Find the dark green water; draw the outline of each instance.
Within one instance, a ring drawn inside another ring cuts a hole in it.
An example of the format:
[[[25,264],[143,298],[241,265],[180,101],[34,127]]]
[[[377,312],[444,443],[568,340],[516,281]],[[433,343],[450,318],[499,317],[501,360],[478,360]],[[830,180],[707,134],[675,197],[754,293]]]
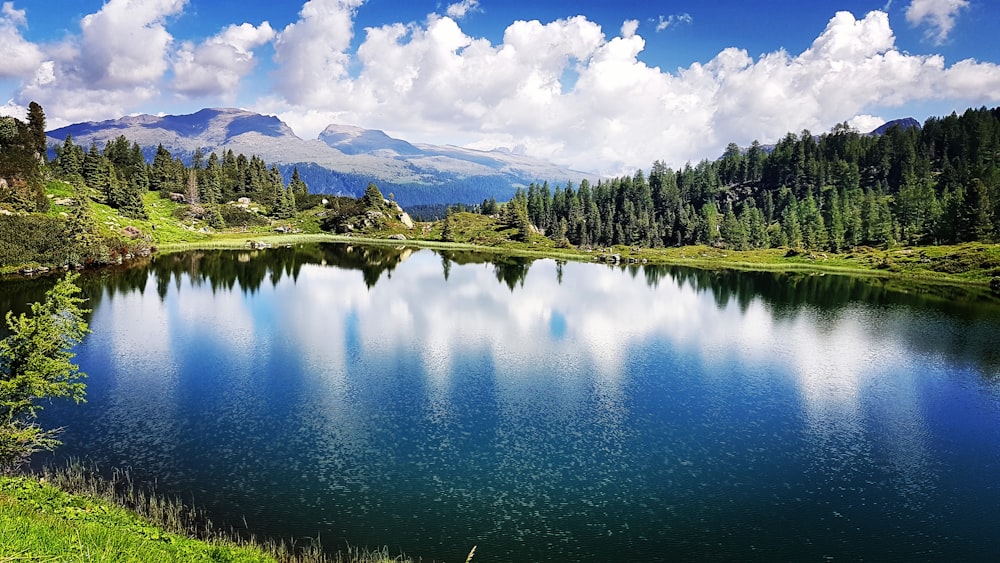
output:
[[[80,367],[89,374],[87,405],[52,404],[42,423],[67,427],[55,461],[75,456],[105,467],[130,467],[139,480],[156,481],[159,491],[193,500],[220,521],[247,526],[260,535],[321,538],[328,546],[383,545],[428,559],[459,561],[477,544],[476,561],[921,560],[999,560],[1000,544],[993,539],[1000,521],[1000,312],[995,304],[956,293],[936,297],[846,277],[705,272],[666,268],[616,268],[507,258],[496,265],[472,253],[444,256],[429,251],[314,245],[261,252],[208,251],[161,257],[148,266],[91,275],[84,280],[92,305],[91,334],[78,350]],[[4,310],[37,298],[50,281],[4,282]]]

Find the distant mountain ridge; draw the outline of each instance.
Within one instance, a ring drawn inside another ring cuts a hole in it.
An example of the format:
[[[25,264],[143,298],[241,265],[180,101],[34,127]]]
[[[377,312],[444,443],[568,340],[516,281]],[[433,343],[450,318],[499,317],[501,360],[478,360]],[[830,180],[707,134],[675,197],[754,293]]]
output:
[[[417,144],[391,137],[381,131],[331,123],[315,140],[304,140],[296,135],[289,126],[276,117],[233,108],[206,108],[192,114],[159,116],[141,115],[97,122],[76,123],[47,132],[50,145],[63,142],[68,133],[75,143],[86,146],[95,141],[100,147],[122,135],[141,146],[149,158],[161,143],[172,155],[188,162],[199,148],[205,154],[228,151],[259,156],[269,163],[276,163],[287,177],[295,166],[314,193],[336,193],[359,196],[370,182],[376,183],[384,193],[393,192],[397,200],[404,205],[435,203],[478,203],[490,197],[502,201],[510,198],[516,189],[532,182],[577,183],[584,178],[596,180],[596,176],[507,150],[482,151],[458,147]]]
[[[907,117],[886,122],[875,129],[867,133],[860,133],[864,136],[872,137],[883,135],[891,129],[897,126],[905,130],[912,128],[921,129],[922,127],[921,123],[912,117]],[[761,147],[768,155],[775,149],[777,145],[773,143],[761,145]],[[814,134],[813,139],[818,142],[822,136]],[[749,147],[743,149],[744,155]]]
[[[921,129],[922,126],[920,122],[911,117],[909,117],[890,121],[880,126],[867,134],[870,136],[879,136],[885,134],[890,129],[897,126],[904,130],[912,128]]]
[[[250,156],[257,155],[269,163],[277,164],[287,179],[296,166],[313,193],[331,193],[360,196],[369,183],[376,183],[385,194],[392,193],[402,205],[457,203],[475,204],[492,197],[502,202],[512,197],[516,189],[534,182],[558,185],[571,181],[577,185],[584,177],[594,183],[599,179],[596,175],[573,170],[511,150],[499,149],[488,151],[415,143],[392,137],[381,131],[340,124],[330,124],[313,141],[300,138],[279,118],[236,108],[207,108],[191,114],[158,116],[148,115],[128,116],[112,120],[78,123],[47,132],[50,145],[63,142],[70,133],[75,143],[86,146],[95,141],[100,147],[122,135],[141,146],[150,160],[160,144],[188,163],[199,148],[206,154],[230,150]],[[903,128],[922,127],[918,120],[908,117],[887,122],[866,135],[881,135],[896,125]],[[762,145],[769,153],[775,145]]]

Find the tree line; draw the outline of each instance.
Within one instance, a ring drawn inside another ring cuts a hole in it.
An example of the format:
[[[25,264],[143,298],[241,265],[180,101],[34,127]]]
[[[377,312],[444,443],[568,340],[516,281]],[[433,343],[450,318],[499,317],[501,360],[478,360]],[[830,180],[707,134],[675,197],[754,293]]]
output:
[[[41,165],[46,150],[45,119],[42,107],[34,101],[29,104],[26,122],[12,117],[0,116],[0,204],[6,204],[16,210],[46,212],[50,206],[46,197]]]
[[[126,218],[149,219],[143,195],[155,191],[162,197],[186,203],[175,210],[176,220],[202,220],[214,228],[267,225],[270,219],[292,218],[298,210],[318,204],[321,196],[311,194],[295,168],[287,184],[277,166],[269,166],[258,156],[235,155],[232,150],[206,155],[199,149],[188,166],[161,145],[148,156],[140,146],[121,135],[99,147],[95,141],[86,148],[75,143],[70,135],[54,146],[52,161],[48,159],[44,110],[34,101],[29,106],[26,122],[13,117],[0,117],[0,265],[34,263],[49,265],[108,263],[120,257],[143,252],[149,244],[140,239],[101,232],[89,209],[91,200],[106,204]],[[75,187],[66,216],[49,215],[50,201],[45,185],[53,180],[62,180]],[[257,207],[222,205],[242,197],[249,197]]]
[[[0,204],[14,211],[45,212],[50,207],[45,192],[45,178],[50,177],[64,180],[80,188],[87,187],[97,190],[100,199],[126,217],[144,219],[148,217],[141,196],[150,190],[191,204],[212,205],[247,197],[259,205],[272,217],[287,218],[296,214],[296,198],[311,200],[308,187],[295,168],[287,185],[277,165],[268,166],[259,156],[236,155],[231,149],[219,154],[205,155],[201,149],[196,150],[189,167],[160,144],[149,161],[139,145],[122,136],[107,142],[102,149],[94,140],[87,149],[74,143],[71,135],[53,147],[54,159],[48,162],[44,109],[35,102],[30,102],[26,122],[12,117],[0,117]]]
[[[951,244],[972,241],[993,242],[1000,239],[1000,109],[981,108],[926,121],[922,127],[891,127],[882,135],[863,135],[843,123],[824,135],[790,133],[771,148],[755,142],[745,150],[731,143],[719,159],[673,169],[658,161],[648,171],[597,182],[551,188],[547,183],[529,185],[504,206],[484,199],[479,212],[498,215],[525,239],[533,228],[560,242],[581,246],[632,245],[650,247],[708,244],[737,249],[787,247],[839,251],[858,246]]]
[[[205,206],[206,218],[213,227],[220,228],[226,225],[220,209],[214,205],[246,197],[262,206],[270,216],[281,219],[295,216],[296,198],[305,199],[309,196],[308,188],[295,169],[287,186],[276,164],[270,167],[258,156],[235,155],[230,148],[221,157],[213,151],[207,158],[200,149],[196,151],[189,167],[159,144],[151,162],[147,162],[141,147],[123,136],[107,142],[102,151],[94,141],[86,151],[74,142],[68,134],[64,142],[54,147],[55,157],[51,164],[59,177],[79,186],[88,186],[103,194],[105,203],[118,210],[122,216],[146,220],[147,215],[141,195],[150,191],[160,192],[161,196],[194,205]]]

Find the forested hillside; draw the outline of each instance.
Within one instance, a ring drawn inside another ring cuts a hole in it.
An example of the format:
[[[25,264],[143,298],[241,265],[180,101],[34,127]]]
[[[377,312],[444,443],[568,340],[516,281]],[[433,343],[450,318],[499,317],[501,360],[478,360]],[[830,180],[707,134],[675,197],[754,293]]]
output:
[[[44,112],[39,104],[32,102],[29,107],[26,123],[12,117],[0,117],[0,203],[15,209],[30,211],[44,211],[48,209],[48,202],[45,193],[42,175],[41,162],[46,149]]]
[[[14,118],[0,118],[0,267],[30,264],[50,266],[105,264],[146,252],[157,242],[150,231],[157,226],[150,218],[150,205],[171,208],[170,227],[206,230],[269,225],[272,219],[282,220],[294,217],[299,208],[319,204],[320,197],[311,195],[295,169],[287,183],[276,166],[269,167],[260,157],[232,153],[203,155],[198,152],[189,167],[161,146],[150,163],[145,159],[140,146],[121,136],[100,148],[93,142],[87,149],[74,143],[70,136],[54,147],[55,158],[47,163],[44,130],[45,116],[41,107],[32,102],[26,123]],[[95,205],[119,218],[107,217],[99,221],[95,216]],[[146,196],[158,193],[152,200]]]
[[[287,187],[279,170],[274,165],[269,169],[264,161],[256,156],[235,155],[229,150],[221,158],[214,152],[206,158],[197,152],[190,168],[160,145],[151,163],[147,163],[138,144],[121,136],[101,149],[93,142],[86,152],[69,137],[55,148],[56,157],[51,165],[57,176],[78,185],[98,190],[104,197],[106,203],[127,217],[144,218],[146,213],[140,196],[148,191],[157,191],[163,196],[191,204],[214,205],[246,197],[259,204],[277,219],[291,217],[295,212],[295,198],[308,196],[308,189],[295,170]],[[213,216],[219,209],[208,209]]]
[[[970,242],[996,242],[1000,237],[1000,109],[981,108],[902,127],[889,127],[881,134],[862,134],[841,123],[827,134],[791,133],[770,148],[756,143],[745,149],[731,143],[720,159],[672,169],[657,161],[648,172],[577,185],[532,184],[504,204],[485,198],[479,212],[497,216],[512,238],[527,242],[540,231],[561,246],[592,247],[618,245],[657,247],[705,244],[728,249],[788,248],[832,252],[866,246],[937,245]],[[3,117],[0,126],[0,266],[35,263],[43,265],[106,263],[153,245],[163,236],[157,225],[207,234],[224,228],[266,227],[322,202],[322,196],[311,194],[295,169],[289,179],[257,156],[196,153],[189,166],[161,146],[149,163],[139,145],[121,136],[102,147],[77,145],[70,136],[54,147],[54,160],[45,162],[44,113],[33,103],[26,122]],[[311,217],[324,217],[327,228],[343,212],[341,198],[333,198]],[[100,220],[94,219],[94,204],[103,206]],[[451,233],[447,218],[441,232]]]
[[[520,215],[558,241],[564,238],[576,246],[623,244],[650,247],[697,244],[712,244],[736,249],[786,247],[836,251],[856,246],[948,244],[971,241],[993,242],[1000,236],[1000,109],[984,108],[927,120],[923,127],[891,127],[882,135],[863,135],[843,124],[817,138],[808,131],[788,135],[769,151],[756,142],[745,151],[731,143],[721,158],[674,170],[657,161],[647,175],[641,171],[630,177],[551,189],[547,184],[530,186],[516,195],[514,202],[519,209],[506,214],[515,223]]]

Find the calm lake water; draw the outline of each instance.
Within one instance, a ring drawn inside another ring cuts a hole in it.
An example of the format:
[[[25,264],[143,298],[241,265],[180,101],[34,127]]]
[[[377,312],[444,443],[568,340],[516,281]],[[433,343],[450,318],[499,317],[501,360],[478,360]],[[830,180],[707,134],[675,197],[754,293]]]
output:
[[[148,266],[92,274],[83,281],[90,297],[92,333],[78,349],[78,362],[89,375],[87,404],[54,403],[44,411],[43,425],[65,425],[64,446],[42,462],[77,457],[106,468],[129,467],[137,478],[206,508],[216,520],[246,526],[260,535],[321,538],[326,546],[381,545],[422,558],[461,562],[474,544],[477,562],[514,561],[878,560],[1000,560],[1000,345],[1000,308],[988,299],[896,291],[879,281],[802,274],[716,273],[674,268],[625,268],[507,258],[492,264],[486,256],[329,244],[263,251],[206,251],[160,257]],[[1,308],[22,307],[52,281],[4,282]]]

